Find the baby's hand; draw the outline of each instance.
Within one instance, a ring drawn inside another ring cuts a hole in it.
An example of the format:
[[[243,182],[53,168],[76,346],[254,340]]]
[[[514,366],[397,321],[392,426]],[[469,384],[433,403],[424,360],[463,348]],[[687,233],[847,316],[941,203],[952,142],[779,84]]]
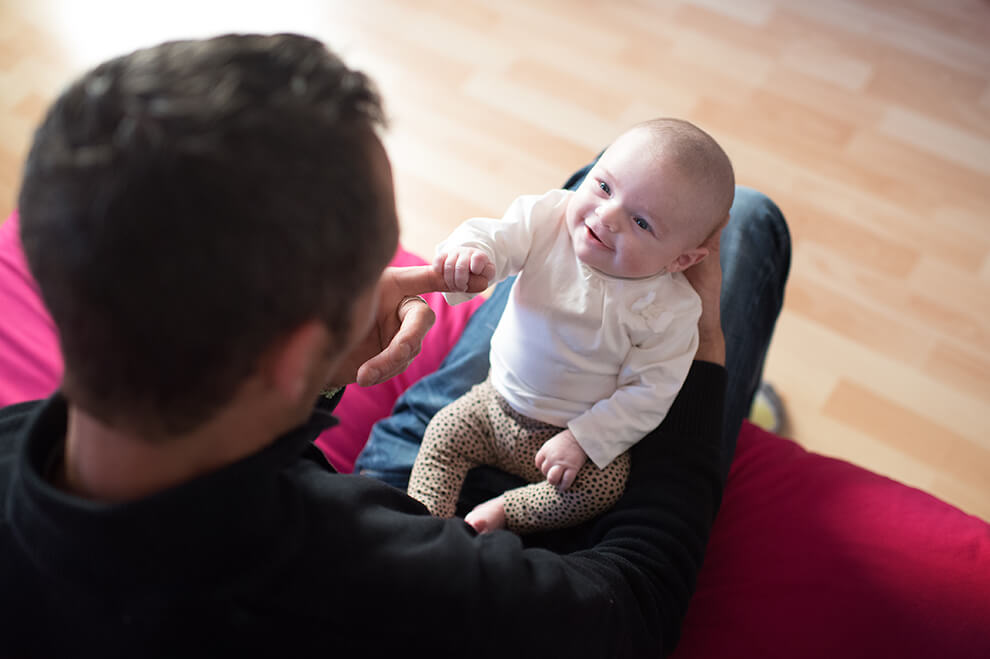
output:
[[[536,455],[535,462],[537,467],[546,477],[549,483],[557,486],[562,490],[566,490],[572,485],[579,471],[587,460],[587,456],[574,437],[569,429],[565,429],[547,441],[540,449]]]
[[[471,274],[480,276],[489,281],[495,276],[495,266],[484,251],[470,247],[458,247],[446,252],[440,252],[433,261],[433,270],[443,278],[450,291],[467,291],[469,278]]]

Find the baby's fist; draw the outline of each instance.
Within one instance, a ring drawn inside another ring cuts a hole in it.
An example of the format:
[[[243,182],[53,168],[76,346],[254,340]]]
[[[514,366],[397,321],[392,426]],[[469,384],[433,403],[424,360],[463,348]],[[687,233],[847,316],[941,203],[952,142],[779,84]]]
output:
[[[448,251],[439,253],[434,260],[433,267],[436,272],[442,276],[450,292],[467,292],[469,279],[472,274],[485,278],[486,284],[495,276],[495,266],[485,251],[470,247],[457,247]]]
[[[537,453],[535,460],[535,465],[544,475],[549,483],[558,487],[562,490],[568,489],[573,483],[581,469],[587,460],[587,456],[569,429],[565,429],[548,440]]]

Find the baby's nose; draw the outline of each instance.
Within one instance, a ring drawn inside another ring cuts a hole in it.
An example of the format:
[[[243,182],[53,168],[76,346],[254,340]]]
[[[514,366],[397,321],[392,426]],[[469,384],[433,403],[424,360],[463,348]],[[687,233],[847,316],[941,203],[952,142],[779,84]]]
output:
[[[614,232],[616,229],[616,220],[617,214],[612,206],[607,204],[604,204],[597,207],[595,212],[602,222],[602,223],[610,232]]]

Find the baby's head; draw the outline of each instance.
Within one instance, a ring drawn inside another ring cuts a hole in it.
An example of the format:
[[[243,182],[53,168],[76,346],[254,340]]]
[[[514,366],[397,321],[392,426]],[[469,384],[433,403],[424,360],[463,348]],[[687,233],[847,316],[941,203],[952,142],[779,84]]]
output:
[[[567,225],[578,257],[589,266],[610,275],[631,278],[642,278],[665,272],[680,272],[707,256],[706,241],[727,218],[734,195],[734,173],[727,155],[713,138],[689,122],[676,119],[655,119],[637,125],[624,133],[608,148],[589,173],[568,206]]]

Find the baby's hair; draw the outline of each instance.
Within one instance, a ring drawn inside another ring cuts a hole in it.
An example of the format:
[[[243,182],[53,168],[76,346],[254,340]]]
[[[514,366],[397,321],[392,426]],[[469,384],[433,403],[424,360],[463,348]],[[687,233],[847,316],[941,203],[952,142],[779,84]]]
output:
[[[705,241],[727,216],[734,198],[735,182],[733,167],[727,155],[720,145],[706,132],[688,121],[672,118],[657,118],[635,125],[631,130],[646,129],[656,138],[658,149],[667,157],[673,157],[681,172],[692,181],[696,181],[711,202],[703,205],[703,216],[698,218],[699,244]]]

